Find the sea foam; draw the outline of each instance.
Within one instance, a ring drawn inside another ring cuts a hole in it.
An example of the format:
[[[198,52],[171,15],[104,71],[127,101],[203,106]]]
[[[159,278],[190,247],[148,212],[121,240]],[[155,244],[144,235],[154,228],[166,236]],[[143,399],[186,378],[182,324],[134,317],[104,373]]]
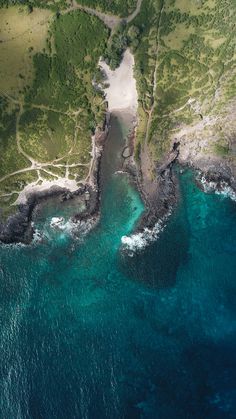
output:
[[[129,256],[133,256],[135,252],[140,251],[147,247],[150,244],[158,239],[160,233],[162,232],[166,225],[166,223],[165,223],[167,219],[171,214],[171,209],[166,215],[166,216],[161,219],[156,223],[152,229],[148,228],[144,228],[144,230],[138,233],[133,234],[129,236],[122,236],[121,240],[122,244],[122,250],[127,251]]]
[[[203,188],[204,192],[209,193],[213,193],[213,192],[218,195],[220,195],[224,197],[229,198],[234,201],[236,201],[236,194],[232,187],[226,182],[224,181],[220,181],[219,183],[212,181],[207,181],[204,175],[200,176],[199,175],[199,180]]]

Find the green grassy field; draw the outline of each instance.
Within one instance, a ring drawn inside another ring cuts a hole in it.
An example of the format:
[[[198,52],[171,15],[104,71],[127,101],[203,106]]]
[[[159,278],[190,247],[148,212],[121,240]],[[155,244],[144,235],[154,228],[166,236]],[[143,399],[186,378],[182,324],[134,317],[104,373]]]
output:
[[[5,208],[12,204],[13,196],[5,196],[14,188],[18,192],[25,186],[25,182],[36,181],[39,175],[39,170],[31,170],[32,161],[42,164],[47,164],[47,171],[40,169],[40,178],[52,179],[66,174],[70,179],[82,180],[86,178],[91,158],[91,136],[96,126],[103,126],[105,107],[103,95],[92,86],[96,75],[99,57],[103,54],[109,34],[108,30],[100,20],[81,11],[75,11],[55,16],[51,10],[34,9],[30,13],[27,7],[14,6],[0,9],[0,61],[1,65],[0,90],[0,206]]]

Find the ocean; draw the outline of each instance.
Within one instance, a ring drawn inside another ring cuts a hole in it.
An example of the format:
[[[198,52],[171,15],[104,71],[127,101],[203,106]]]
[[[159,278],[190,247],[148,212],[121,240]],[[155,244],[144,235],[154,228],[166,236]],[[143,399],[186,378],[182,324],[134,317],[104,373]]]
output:
[[[139,418],[176,419],[213,419],[236,418],[236,202],[213,193],[207,195],[197,187],[192,171],[186,170],[180,175],[180,202],[156,240],[142,250],[127,252],[122,248],[122,237],[130,235],[144,209],[140,196],[125,174],[115,172],[120,171],[120,152],[128,131],[120,117],[113,116],[102,167],[102,197],[101,218],[99,224],[84,237],[78,239],[64,230],[52,230],[49,219],[58,215],[55,208],[49,205],[36,225],[45,238],[28,246],[0,246],[0,418],[7,419],[73,419]]]

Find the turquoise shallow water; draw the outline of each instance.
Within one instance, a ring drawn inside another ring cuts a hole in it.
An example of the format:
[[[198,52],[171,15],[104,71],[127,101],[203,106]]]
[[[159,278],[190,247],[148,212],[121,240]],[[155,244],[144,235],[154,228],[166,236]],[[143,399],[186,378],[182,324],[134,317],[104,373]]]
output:
[[[236,307],[235,302],[236,280],[236,203],[213,194],[207,196],[195,186],[191,172],[186,171],[181,177],[181,202],[159,239],[143,252],[130,257],[119,252],[121,237],[130,233],[143,208],[140,198],[125,176],[112,174],[119,168],[119,152],[122,141],[121,127],[118,120],[113,120],[109,143],[106,150],[103,172],[102,222],[82,242],[73,240],[69,235],[54,234],[48,241],[27,247],[1,247],[0,252],[0,395],[0,418],[99,418],[181,418],[236,418]]]

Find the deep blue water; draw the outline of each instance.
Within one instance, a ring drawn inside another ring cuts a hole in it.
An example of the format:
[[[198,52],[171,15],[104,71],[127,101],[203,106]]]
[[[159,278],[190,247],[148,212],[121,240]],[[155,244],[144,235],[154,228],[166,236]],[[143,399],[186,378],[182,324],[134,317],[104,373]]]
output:
[[[196,187],[191,172],[187,171],[180,176],[181,198],[179,205],[159,239],[144,251],[130,258],[119,251],[122,236],[130,233],[143,208],[140,198],[125,176],[112,174],[119,166],[119,152],[122,140],[121,127],[116,119],[113,125],[104,161],[102,212],[100,224],[81,243],[64,234],[48,232],[49,238],[42,243],[24,247],[0,247],[0,418],[66,419],[77,418],[88,419],[122,418],[201,419],[236,418],[236,214],[236,203],[213,194],[205,194]],[[42,228],[49,229],[47,221]]]

